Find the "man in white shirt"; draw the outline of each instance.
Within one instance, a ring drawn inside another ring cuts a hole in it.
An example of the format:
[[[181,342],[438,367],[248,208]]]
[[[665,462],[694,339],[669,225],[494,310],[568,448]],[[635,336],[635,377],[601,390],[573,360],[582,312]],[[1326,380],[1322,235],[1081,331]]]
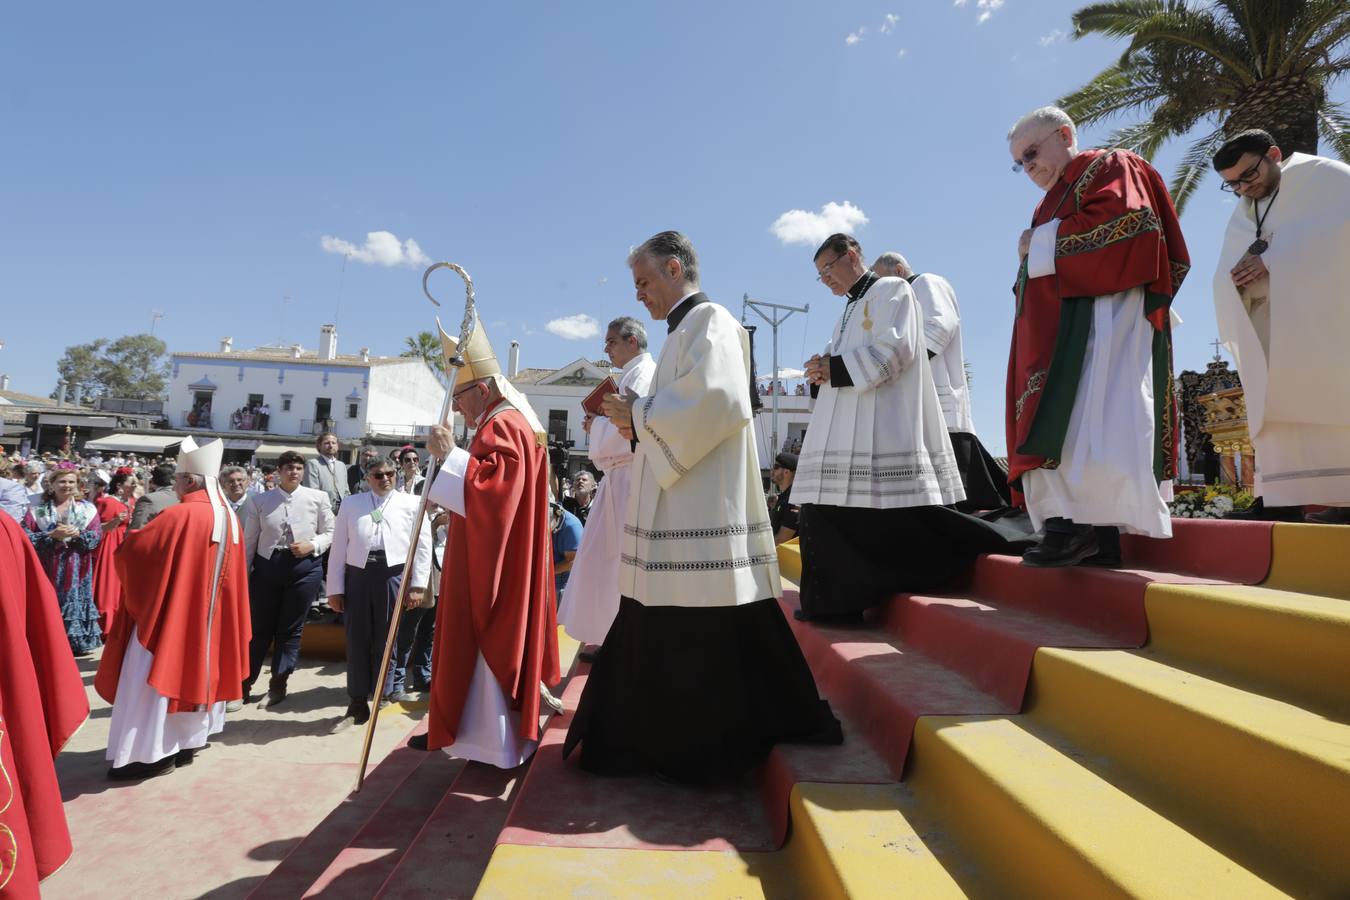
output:
[[[960,307],[953,286],[940,275],[929,273],[916,274],[902,253],[891,251],[880,255],[870,268],[881,277],[901,277],[909,283],[922,313],[922,329],[927,358],[966,496],[957,508],[968,512],[1002,509],[1012,505],[1006,476],[976,436],[965,368]]]
[[[300,485],[305,473],[305,458],[293,451],[287,451],[278,458],[279,485],[245,504],[245,539],[250,572],[249,588],[252,623],[249,678],[245,683],[244,700],[249,700],[252,686],[258,677],[269,645],[274,645],[268,693],[259,704],[259,709],[278,704],[286,697],[288,679],[298,660],[301,633],[308,611],[323,584],[320,557],[330,548],[334,527],[334,518],[327,493]]]
[[[350,701],[345,715],[333,728],[334,733],[367,722],[390,623],[404,573],[409,543],[420,501],[414,495],[393,490],[394,470],[391,463],[379,458],[367,468],[368,491],[351,496],[338,512],[333,533],[333,552],[327,576],[328,603],[334,610],[344,612],[347,654],[347,688]],[[421,602],[428,583],[432,546],[429,520],[422,520],[406,603],[411,607]],[[387,678],[379,696],[384,700],[392,691],[392,677]]]

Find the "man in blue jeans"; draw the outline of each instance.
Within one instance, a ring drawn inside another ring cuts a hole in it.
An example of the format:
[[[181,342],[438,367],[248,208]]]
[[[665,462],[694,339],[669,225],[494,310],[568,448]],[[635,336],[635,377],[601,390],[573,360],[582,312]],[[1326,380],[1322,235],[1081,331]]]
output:
[[[580,519],[557,502],[550,501],[553,558],[555,575],[555,603],[561,598],[569,577],[571,568],[581,541],[583,527]]]
[[[244,530],[250,572],[249,587],[252,628],[249,677],[244,684],[244,701],[250,700],[251,688],[259,676],[269,645],[274,647],[267,695],[259,702],[259,709],[278,704],[286,697],[288,679],[298,660],[301,634],[309,609],[322,587],[323,572],[320,559],[331,545],[335,521],[328,495],[322,490],[304,487],[305,461],[300,454],[289,450],[278,458],[278,486],[254,498],[246,507]]]

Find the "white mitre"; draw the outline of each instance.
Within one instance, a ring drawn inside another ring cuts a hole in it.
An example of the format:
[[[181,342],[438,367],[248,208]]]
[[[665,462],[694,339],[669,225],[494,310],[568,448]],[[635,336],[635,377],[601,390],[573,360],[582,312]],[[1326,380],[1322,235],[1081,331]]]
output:
[[[176,462],[178,473],[200,475],[206,482],[205,488],[211,503],[213,515],[212,543],[218,543],[224,538],[226,521],[230,522],[233,542],[238,543],[238,522],[230,510],[218,483],[218,476],[223,458],[224,443],[219,438],[199,446],[189,435],[181,443]]]

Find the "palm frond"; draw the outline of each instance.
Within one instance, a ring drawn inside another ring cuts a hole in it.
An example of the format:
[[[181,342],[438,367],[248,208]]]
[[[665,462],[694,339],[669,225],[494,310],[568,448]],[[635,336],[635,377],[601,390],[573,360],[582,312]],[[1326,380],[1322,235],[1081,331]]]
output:
[[[1167,10],[1168,4],[1162,0],[1109,0],[1105,2],[1088,5],[1072,14],[1073,38],[1078,39],[1090,34],[1099,34],[1110,37],[1131,37],[1142,23]]]
[[[1150,162],[1161,146],[1167,139],[1176,135],[1174,130],[1151,119],[1118,129],[1108,137],[1106,146],[1123,148],[1131,150]]]
[[[1150,106],[1168,96],[1168,89],[1149,71],[1133,65],[1117,63],[1103,71],[1081,88],[1059,99],[1058,103],[1079,125],[1087,125],[1131,109]]]
[[[1329,62],[1336,47],[1350,37],[1350,6],[1342,0],[1313,0],[1305,5],[1301,17],[1302,21],[1289,34],[1288,51],[1277,73],[1282,75],[1291,74],[1301,69],[1316,66],[1319,61]]]
[[[1223,129],[1217,129],[1210,134],[1195,141],[1187,151],[1177,169],[1172,184],[1169,189],[1175,206],[1180,214],[1189,198],[1198,187],[1210,170],[1213,155],[1224,140]]]
[[[1350,163],[1350,117],[1343,106],[1329,104],[1319,110],[1318,119],[1319,131],[1323,138],[1343,161]]]
[[[1248,85],[1259,77],[1252,64],[1251,49],[1241,35],[1228,28],[1217,18],[1207,11],[1188,8],[1183,6],[1159,14],[1139,24],[1132,34],[1128,52],[1136,52],[1152,46],[1167,44],[1192,48],[1215,60],[1222,66],[1224,75]]]

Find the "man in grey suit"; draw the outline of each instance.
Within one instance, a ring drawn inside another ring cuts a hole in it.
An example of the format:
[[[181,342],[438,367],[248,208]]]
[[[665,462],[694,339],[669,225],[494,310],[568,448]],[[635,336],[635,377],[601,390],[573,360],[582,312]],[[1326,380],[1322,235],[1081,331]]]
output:
[[[319,454],[318,458],[311,458],[306,461],[302,486],[322,490],[328,495],[333,513],[336,514],[343,499],[350,494],[347,465],[336,458],[340,446],[337,436],[330,432],[325,432],[316,439],[315,447]]]
[[[180,502],[174,487],[176,467],[169,463],[162,463],[153,467],[149,481],[152,489],[136,502],[129,525],[129,530],[141,529],[163,510]]]

